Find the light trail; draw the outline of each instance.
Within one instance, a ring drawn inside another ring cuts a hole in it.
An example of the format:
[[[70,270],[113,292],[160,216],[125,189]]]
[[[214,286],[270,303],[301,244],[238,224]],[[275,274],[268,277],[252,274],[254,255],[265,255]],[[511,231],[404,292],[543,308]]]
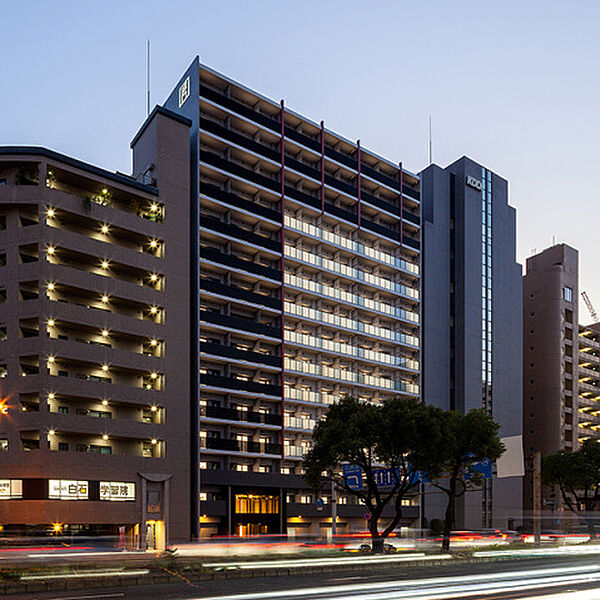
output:
[[[125,571],[120,570],[104,571],[93,571],[73,573],[47,574],[31,575],[27,575],[20,577],[20,581],[36,581],[43,580],[66,579],[74,579],[94,577],[132,576],[148,575],[149,571],[148,569],[147,569]]]
[[[419,562],[423,561],[446,560],[453,557],[450,555],[426,555],[423,553],[417,553],[406,556],[381,556],[377,555],[365,556],[355,556],[339,558],[316,558],[281,560],[234,562],[202,563],[206,567],[220,569],[243,569],[266,568],[296,568],[310,566],[336,566],[359,563],[361,564],[373,562],[378,564],[385,563],[395,563],[415,561]]]
[[[298,589],[203,598],[199,597],[194,600],[257,600],[298,598],[313,599],[320,598],[335,599],[333,598],[360,600],[400,600],[416,598],[420,600],[440,600],[452,598],[465,598],[503,593],[541,589],[594,582],[600,582],[600,571],[596,565],[562,568],[533,569],[466,576],[441,577],[425,579],[402,580]],[[598,591],[596,590],[594,600],[598,599]]]

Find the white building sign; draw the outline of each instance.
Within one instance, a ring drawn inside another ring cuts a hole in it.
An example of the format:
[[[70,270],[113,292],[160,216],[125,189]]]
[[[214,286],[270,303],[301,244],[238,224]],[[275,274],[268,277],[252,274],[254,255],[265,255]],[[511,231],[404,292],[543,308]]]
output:
[[[0,500],[13,499],[22,498],[22,480],[18,479],[11,480],[9,479],[0,479]]]
[[[123,482],[112,482],[100,481],[99,486],[99,494],[100,500],[113,501],[135,501],[135,483]]]
[[[87,500],[89,493],[89,486],[88,481],[70,480],[49,480],[49,492],[48,496],[50,499],[73,500]]]
[[[483,186],[482,181],[479,180],[473,176],[469,175],[467,175],[466,180],[466,185],[475,189],[479,191],[482,191]]]
[[[188,76],[183,82],[179,88],[178,94],[179,100],[179,107],[180,109],[189,97],[191,92],[190,87],[191,89],[190,82],[190,77]]]

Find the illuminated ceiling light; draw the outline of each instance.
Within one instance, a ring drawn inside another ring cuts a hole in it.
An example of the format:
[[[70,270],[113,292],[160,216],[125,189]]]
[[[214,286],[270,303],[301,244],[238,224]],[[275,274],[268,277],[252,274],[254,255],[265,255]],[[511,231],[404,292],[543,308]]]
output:
[[[102,439],[106,441],[107,439],[108,441],[108,436],[109,435],[105,434],[102,437]]]
[[[108,303],[109,301],[109,296],[105,294],[101,296],[101,301],[104,303]]]
[[[158,308],[154,306],[150,307],[150,313],[152,314],[156,314],[158,312]]]
[[[55,434],[55,430],[54,429],[50,429],[48,432],[49,435],[52,436]]]
[[[151,379],[156,379],[158,376],[159,375],[155,372],[152,372],[150,375]]]
[[[102,194],[106,195],[106,193],[107,195],[109,190],[107,188],[103,188],[102,190]]]
[[[150,345],[154,347],[155,346],[157,346],[158,342],[156,339],[152,339],[151,341],[150,339]]]
[[[107,406],[108,404],[108,400],[104,399],[103,401],[102,399],[102,404],[103,406]]]
[[[50,327],[53,327],[55,325],[55,321],[54,319],[50,319],[47,321],[47,325]]]
[[[48,399],[53,400],[55,397],[55,393],[52,393],[52,392],[48,394]]]
[[[51,246],[48,246],[46,251],[48,255],[54,255],[55,253],[55,247]]]
[[[101,228],[101,232],[104,234],[108,234],[109,230],[109,229],[108,225],[104,224],[103,224]]]
[[[55,357],[53,356],[48,356],[48,359],[47,359],[49,363],[54,363],[55,361]]]
[[[153,405],[152,407],[151,405],[151,410],[152,412],[156,412],[157,410],[157,406]]]
[[[156,443],[157,445],[157,440],[158,439],[154,438],[151,440],[151,444],[155,445]]]
[[[101,263],[101,267],[104,269],[108,269],[110,265],[110,263],[108,261],[104,260]]]
[[[150,243],[150,247],[154,249],[158,247],[158,242],[155,240],[151,240]]]
[[[107,372],[109,370],[109,366],[107,364],[103,364],[102,367],[102,371]]]
[[[101,334],[103,337],[107,337],[109,335],[109,331],[107,329],[103,329],[105,330],[102,330]]]
[[[47,216],[51,218],[55,216],[55,209],[50,207],[49,207],[46,212]]]
[[[159,207],[159,205],[155,203],[152,203],[150,207],[150,211],[154,212],[158,211]]]
[[[153,273],[154,274],[151,274],[150,279],[153,283],[154,282],[158,281],[158,275]]]
[[[49,291],[53,291],[55,288],[55,284],[52,282],[48,282],[47,284],[47,288]]]

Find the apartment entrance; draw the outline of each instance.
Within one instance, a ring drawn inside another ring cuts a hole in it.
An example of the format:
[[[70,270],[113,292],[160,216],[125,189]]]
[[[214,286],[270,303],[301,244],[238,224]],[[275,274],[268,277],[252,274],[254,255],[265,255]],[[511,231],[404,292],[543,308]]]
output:
[[[263,535],[280,533],[280,498],[278,493],[254,493],[242,491],[233,493],[234,504],[232,518],[232,529],[231,534],[242,536]]]

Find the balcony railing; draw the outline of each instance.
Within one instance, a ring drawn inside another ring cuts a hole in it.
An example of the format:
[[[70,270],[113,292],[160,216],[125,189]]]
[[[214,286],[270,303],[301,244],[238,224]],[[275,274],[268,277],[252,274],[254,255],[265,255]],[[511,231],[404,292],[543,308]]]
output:
[[[238,299],[247,302],[266,306],[277,310],[281,310],[281,299],[254,292],[232,285],[227,285],[205,278],[201,278],[199,284],[200,289],[223,296]]]
[[[274,338],[281,339],[281,330],[279,327],[268,325],[244,318],[221,314],[217,312],[200,310],[200,317],[201,320],[228,328],[251,332]]]
[[[279,385],[256,382],[254,381],[204,373],[200,373],[200,384],[212,387],[222,388],[261,394],[279,397],[281,396],[281,388]]]
[[[250,351],[242,350],[229,346],[212,343],[200,343],[200,352],[213,355],[230,358],[242,361],[258,363],[276,367],[281,367],[281,357],[279,356]]]
[[[220,438],[201,438],[200,448],[259,454],[268,454],[280,456],[282,452],[282,445],[275,443],[265,443],[248,440],[243,440]]]
[[[263,413],[232,408],[207,406],[202,408],[202,413],[205,417],[217,419],[234,421],[281,426],[282,420],[280,414]]]

